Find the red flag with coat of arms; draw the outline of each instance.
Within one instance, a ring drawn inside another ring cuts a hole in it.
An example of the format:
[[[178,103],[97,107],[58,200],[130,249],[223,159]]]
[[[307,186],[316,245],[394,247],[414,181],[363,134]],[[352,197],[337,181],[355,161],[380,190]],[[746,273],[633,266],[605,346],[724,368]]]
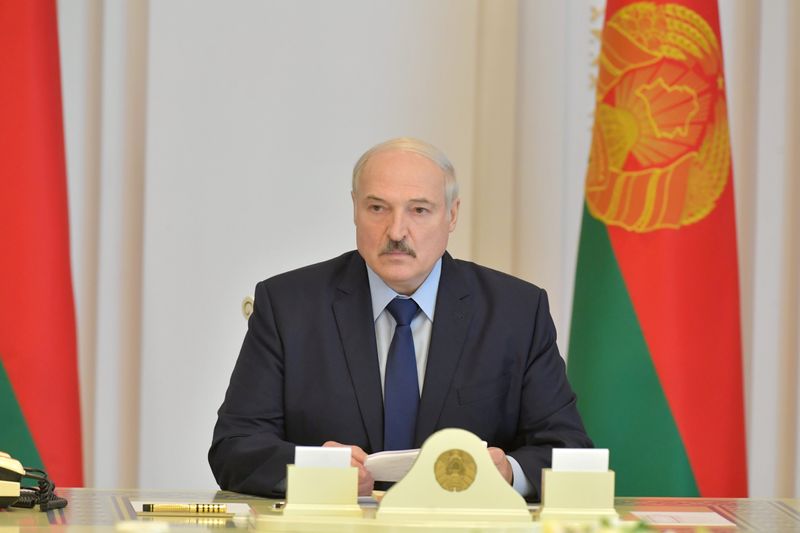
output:
[[[597,446],[610,448],[618,495],[744,497],[747,491],[739,293],[733,183],[723,61],[717,2],[713,0],[608,1],[599,64],[594,131],[587,176],[568,358],[569,373],[588,432]]]

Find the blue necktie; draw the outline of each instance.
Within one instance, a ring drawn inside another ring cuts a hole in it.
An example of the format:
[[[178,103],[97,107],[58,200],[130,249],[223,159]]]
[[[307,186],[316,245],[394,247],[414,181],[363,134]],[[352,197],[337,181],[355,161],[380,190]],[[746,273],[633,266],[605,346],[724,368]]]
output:
[[[419,390],[415,350],[410,324],[419,308],[413,299],[396,298],[387,305],[387,309],[392,315],[397,323],[393,338],[388,351],[384,381],[384,450],[408,449],[413,448],[419,399]]]

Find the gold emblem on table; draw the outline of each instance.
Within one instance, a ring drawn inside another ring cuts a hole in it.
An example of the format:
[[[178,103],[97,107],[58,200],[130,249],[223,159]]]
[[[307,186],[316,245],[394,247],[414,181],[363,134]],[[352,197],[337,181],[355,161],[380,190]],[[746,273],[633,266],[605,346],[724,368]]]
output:
[[[450,449],[440,454],[437,459],[434,465],[434,471],[435,477],[439,485],[445,490],[451,492],[459,492],[465,490],[471,486],[475,479],[477,470],[477,466],[473,458],[468,452],[458,449]]]

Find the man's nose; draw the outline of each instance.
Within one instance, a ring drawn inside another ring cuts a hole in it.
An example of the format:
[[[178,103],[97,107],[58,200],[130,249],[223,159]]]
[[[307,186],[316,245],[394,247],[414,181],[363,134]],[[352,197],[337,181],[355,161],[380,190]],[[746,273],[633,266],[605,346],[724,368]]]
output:
[[[393,216],[388,231],[388,237],[394,241],[403,241],[407,235],[407,223],[405,215],[403,212],[396,212]]]

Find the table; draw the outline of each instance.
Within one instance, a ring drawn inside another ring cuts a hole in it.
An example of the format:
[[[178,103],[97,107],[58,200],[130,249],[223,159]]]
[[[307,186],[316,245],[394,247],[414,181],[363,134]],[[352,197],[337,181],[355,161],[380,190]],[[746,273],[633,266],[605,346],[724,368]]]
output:
[[[18,509],[0,510],[0,533],[34,533],[38,529],[46,529],[53,533],[67,530],[71,533],[115,531],[115,526],[118,522],[137,519],[131,501],[163,501],[235,503],[240,502],[249,504],[255,513],[270,513],[276,500],[243,495],[225,491],[118,489],[113,490],[68,488],[56,490],[59,495],[68,499],[69,504],[66,508],[44,513],[34,510]],[[638,510],[663,511],[714,511],[738,525],[736,531],[766,531],[771,532],[800,531],[800,499],[719,499],[697,498],[616,498],[615,507],[623,519],[632,519],[630,512]],[[247,522],[210,517],[199,517],[195,519],[177,519],[170,522],[173,530],[183,532],[224,528],[247,528]],[[731,532],[732,528],[709,528],[705,530]]]

